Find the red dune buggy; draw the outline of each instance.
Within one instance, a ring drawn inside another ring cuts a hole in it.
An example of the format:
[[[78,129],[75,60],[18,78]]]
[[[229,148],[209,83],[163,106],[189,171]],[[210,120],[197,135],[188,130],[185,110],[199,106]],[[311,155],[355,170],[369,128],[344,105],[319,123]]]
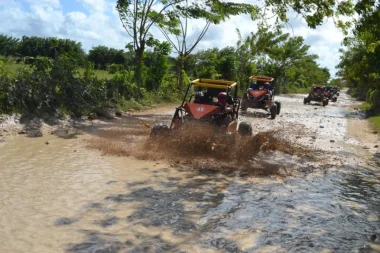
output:
[[[335,89],[333,88],[335,87],[327,86],[325,88],[325,94],[329,101],[336,102],[337,102],[337,96],[336,92],[337,93]]]
[[[320,84],[316,84],[314,85],[313,85],[312,89],[309,94],[308,97],[304,98],[304,104],[310,103],[311,101],[322,102],[323,107],[324,106],[328,105],[329,100],[328,99],[328,93],[327,93],[324,85]]]
[[[340,92],[340,89],[338,87],[334,86],[333,87],[333,91],[335,92],[336,96],[339,96]]]
[[[269,85],[275,78],[264,76],[250,76],[250,86],[247,90],[243,96],[241,107],[241,110],[246,112],[248,108],[261,109],[266,110],[270,115],[273,120],[276,116],[280,113],[281,107],[281,103],[277,101],[274,101],[274,88]]]
[[[236,131],[242,135],[252,135],[252,128],[250,122],[241,122],[238,126],[238,110],[240,106],[240,101],[237,97],[238,88],[236,82],[230,81],[206,79],[196,79],[190,83],[180,106],[176,108],[170,127],[162,124],[155,125],[152,129],[152,134],[154,135],[161,131],[166,130],[177,129],[184,125],[190,125],[195,127],[201,125],[209,125],[215,127],[216,132],[228,133],[230,134]],[[234,90],[234,94],[232,94],[232,90]]]

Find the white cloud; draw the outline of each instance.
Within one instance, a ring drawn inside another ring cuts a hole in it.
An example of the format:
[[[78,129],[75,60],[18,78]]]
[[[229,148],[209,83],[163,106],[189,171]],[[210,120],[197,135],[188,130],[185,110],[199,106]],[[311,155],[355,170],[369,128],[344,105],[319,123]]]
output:
[[[105,0],[76,0],[81,3],[91,10],[92,11],[98,12],[102,12],[105,11],[107,4]]]
[[[87,12],[74,11],[67,13],[63,13],[64,0],[22,0],[30,5],[28,13],[23,7],[20,0],[10,0],[5,4],[0,0],[0,19],[5,21],[0,28],[0,33],[17,37],[28,36],[51,36],[63,38],[69,38],[81,42],[85,50],[89,50],[92,46],[101,45],[123,49],[130,39],[122,26],[115,8],[116,0],[76,0],[86,8]],[[337,30],[332,20],[328,20],[326,23],[314,30],[307,27],[306,22],[293,15],[291,22],[293,28],[284,29],[292,35],[304,37],[307,44],[311,45],[310,52],[319,55],[319,62],[321,66],[330,68],[332,76],[335,74],[335,65],[339,62],[338,51],[343,34]],[[236,29],[238,28],[243,36],[257,30],[257,23],[251,21],[248,15],[235,16],[220,25],[211,25],[208,32],[204,38],[198,45],[196,50],[215,47],[235,46],[238,39]],[[194,43],[205,23],[199,20],[190,22],[189,37]],[[163,36],[156,28],[151,31],[158,38],[164,40]]]
[[[56,8],[61,6],[60,5],[59,0],[25,0],[25,2],[29,3],[31,5],[36,5],[36,4],[41,6],[45,6],[56,7]]]

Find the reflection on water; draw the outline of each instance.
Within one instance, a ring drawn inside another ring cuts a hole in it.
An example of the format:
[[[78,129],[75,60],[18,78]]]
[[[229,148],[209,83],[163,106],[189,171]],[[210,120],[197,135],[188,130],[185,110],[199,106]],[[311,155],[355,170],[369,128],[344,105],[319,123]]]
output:
[[[99,153],[83,149],[78,140],[68,140],[48,136],[37,139],[18,137],[8,141],[0,150],[0,217],[2,228],[0,232],[0,252],[296,252],[374,252],[380,241],[380,174],[378,169],[353,166],[345,166],[333,171],[315,172],[302,178],[250,178],[215,173],[195,172],[175,168],[163,163],[137,161],[126,158],[100,157]]]

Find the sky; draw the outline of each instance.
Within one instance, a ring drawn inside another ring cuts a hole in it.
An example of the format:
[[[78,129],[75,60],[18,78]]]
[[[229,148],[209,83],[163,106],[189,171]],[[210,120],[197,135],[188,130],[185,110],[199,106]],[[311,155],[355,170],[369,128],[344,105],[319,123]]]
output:
[[[23,36],[33,36],[67,38],[81,42],[86,52],[94,46],[103,45],[120,49],[124,49],[130,38],[122,26],[115,8],[116,0],[0,0],[0,19],[2,23],[0,27],[0,34],[21,38]],[[294,15],[290,20],[292,27],[288,27],[284,32],[288,32],[293,36],[303,36],[306,44],[310,45],[310,53],[319,55],[318,63],[323,67],[327,67],[333,77],[336,72],[335,66],[339,63],[339,49],[344,35],[335,26],[332,20],[328,20],[321,26],[314,30],[307,27],[306,22]],[[236,28],[238,28],[243,36],[256,30],[256,24],[251,21],[249,16],[241,15],[232,18],[221,24],[211,26],[203,40],[197,45],[197,50],[213,47],[222,48],[228,46],[235,46],[238,39]],[[194,35],[198,34],[204,25],[203,21],[192,22],[191,30]],[[165,40],[158,30],[152,30],[153,35],[160,39]],[[246,2],[241,0],[235,0],[239,2]]]

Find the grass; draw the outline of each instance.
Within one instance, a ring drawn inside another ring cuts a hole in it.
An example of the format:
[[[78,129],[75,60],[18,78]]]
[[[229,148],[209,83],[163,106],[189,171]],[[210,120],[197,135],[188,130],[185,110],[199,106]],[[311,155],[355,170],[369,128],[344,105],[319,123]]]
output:
[[[310,87],[305,88],[293,87],[285,87],[282,91],[283,94],[305,94],[309,93],[310,89]]]
[[[369,120],[371,124],[371,125],[375,130],[380,132],[380,115],[375,116],[371,117],[370,116]]]
[[[22,63],[18,64],[12,61],[6,61],[3,66],[4,70],[10,74],[11,76],[15,76],[16,75],[18,70],[21,69],[25,68],[29,68],[29,66]]]
[[[4,70],[10,74],[11,76],[15,76],[16,75],[18,70],[24,68],[29,68],[30,66],[23,63],[17,63],[13,61],[6,61],[3,66]],[[95,75],[100,79],[110,79],[115,75],[113,74],[109,74],[108,71],[104,70],[95,70]],[[84,68],[79,68],[78,71],[81,74],[83,74],[85,70]]]
[[[95,70],[95,76],[100,79],[112,79],[114,75],[115,74],[110,74],[108,71],[104,70]],[[79,68],[78,70],[80,74],[83,74],[85,70],[84,68]]]
[[[372,105],[369,103],[366,102],[360,105],[360,110],[367,111],[371,110],[372,109]]]
[[[380,132],[380,117],[379,110],[375,110],[377,109],[373,107],[373,105],[367,102],[360,104],[360,109],[369,113],[369,115],[376,115],[374,116],[370,116],[368,119],[372,128],[376,131]]]
[[[138,101],[134,100],[135,99],[126,100],[119,102],[117,106],[120,110],[125,111],[139,111],[148,109],[159,106],[173,105],[173,108],[180,103],[180,99],[176,99],[174,98],[168,99],[158,98],[152,99],[152,96],[154,96],[153,92],[151,93],[146,94],[144,98]]]

